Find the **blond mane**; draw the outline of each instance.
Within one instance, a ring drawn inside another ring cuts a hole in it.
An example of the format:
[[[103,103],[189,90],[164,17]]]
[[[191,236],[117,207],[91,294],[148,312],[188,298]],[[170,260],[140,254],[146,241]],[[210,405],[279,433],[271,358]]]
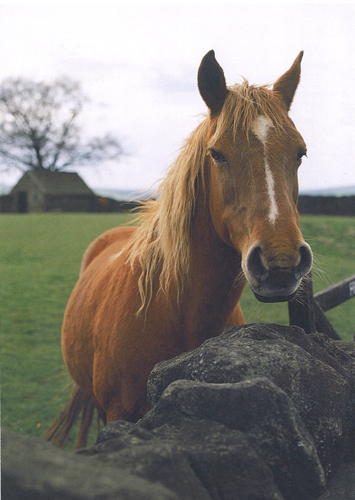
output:
[[[178,157],[168,172],[158,191],[159,195],[156,200],[146,202],[140,210],[139,218],[141,223],[134,235],[130,244],[128,261],[134,271],[138,263],[140,275],[138,283],[142,304],[139,312],[148,306],[152,297],[154,280],[159,276],[159,290],[167,293],[170,284],[175,283],[179,295],[189,269],[191,245],[192,219],[197,198],[198,183],[196,181],[204,165],[211,117],[207,116],[186,141]],[[222,109],[215,123],[214,135],[217,139],[228,130],[233,130],[234,137],[240,127],[248,133],[254,120],[261,114],[267,116],[278,130],[283,129],[286,112],[284,107],[273,91],[266,86],[250,86],[245,79],[242,84],[230,87]]]

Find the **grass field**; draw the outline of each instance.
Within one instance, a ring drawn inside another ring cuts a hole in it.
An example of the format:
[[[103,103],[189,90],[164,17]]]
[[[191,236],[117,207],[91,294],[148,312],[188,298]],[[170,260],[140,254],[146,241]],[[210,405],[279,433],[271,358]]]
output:
[[[69,379],[63,364],[60,348],[60,331],[63,314],[68,297],[77,279],[82,255],[88,244],[98,235],[109,228],[129,222],[131,216],[126,214],[42,214],[14,215],[0,215],[1,242],[0,255],[1,277],[1,314],[0,319],[2,388],[2,427],[33,435],[39,436],[61,409],[68,397],[67,383]],[[315,252],[317,269],[314,273],[314,292],[318,291],[355,273],[355,217],[325,217],[303,216],[301,223],[304,236]],[[272,322],[288,324],[287,304],[262,304],[257,302],[247,288],[242,297],[242,305],[247,322]],[[326,314],[343,339],[350,340],[354,336],[355,314],[355,298]]]

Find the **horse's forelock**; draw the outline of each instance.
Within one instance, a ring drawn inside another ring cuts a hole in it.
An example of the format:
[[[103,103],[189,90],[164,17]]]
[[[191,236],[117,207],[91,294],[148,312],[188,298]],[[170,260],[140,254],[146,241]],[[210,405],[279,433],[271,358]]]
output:
[[[283,131],[287,114],[281,101],[268,85],[260,86],[249,85],[248,81],[244,80],[241,84],[237,84],[228,88],[228,92],[222,109],[215,123],[214,139],[217,140],[224,135],[227,131],[232,130],[235,138],[238,131],[243,130],[248,138],[254,122],[260,115],[266,116],[277,130]]]

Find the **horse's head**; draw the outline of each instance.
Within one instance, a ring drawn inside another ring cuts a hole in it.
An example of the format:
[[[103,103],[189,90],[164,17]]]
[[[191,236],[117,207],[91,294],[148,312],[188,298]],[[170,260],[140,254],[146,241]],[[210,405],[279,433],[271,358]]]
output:
[[[312,264],[312,251],[300,233],[297,207],[298,193],[297,171],[306,152],[306,145],[288,114],[300,77],[301,52],[289,70],[275,82],[273,88],[249,86],[247,82],[227,89],[223,72],[211,50],[203,59],[199,68],[198,83],[201,95],[209,109],[209,131],[207,139],[205,168],[209,183],[209,207],[214,228],[221,239],[240,253],[245,276],[257,299],[264,302],[287,301],[294,297],[303,276],[310,271]]]

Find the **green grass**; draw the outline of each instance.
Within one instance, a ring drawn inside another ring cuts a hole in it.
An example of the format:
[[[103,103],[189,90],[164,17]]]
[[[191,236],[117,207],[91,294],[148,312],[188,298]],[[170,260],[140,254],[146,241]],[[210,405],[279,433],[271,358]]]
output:
[[[63,313],[70,293],[78,277],[81,258],[88,244],[102,232],[110,228],[127,223],[130,216],[123,214],[30,214],[26,215],[0,215],[1,246],[0,250],[1,284],[1,302],[0,329],[1,333],[2,409],[2,426],[13,430],[38,436],[61,409],[70,394],[66,388],[69,379],[63,363],[60,346],[60,335]]]
[[[69,378],[63,363],[60,347],[60,333],[62,319],[67,300],[78,276],[81,258],[88,244],[98,235],[109,228],[124,224],[131,220],[131,216],[126,214],[42,214],[14,215],[0,215],[0,226],[1,242],[0,249],[1,293],[0,312],[2,391],[2,427],[33,435],[39,436],[63,407],[68,397],[67,385]],[[316,255],[318,272],[314,272],[314,292],[318,291],[355,273],[354,259],[355,251],[355,218],[304,216],[301,223],[303,234],[312,247]],[[242,305],[247,322],[272,322],[288,324],[287,304],[259,304],[248,288],[242,296]],[[355,298],[328,312],[327,316],[343,339],[350,339],[354,336],[355,313]]]

